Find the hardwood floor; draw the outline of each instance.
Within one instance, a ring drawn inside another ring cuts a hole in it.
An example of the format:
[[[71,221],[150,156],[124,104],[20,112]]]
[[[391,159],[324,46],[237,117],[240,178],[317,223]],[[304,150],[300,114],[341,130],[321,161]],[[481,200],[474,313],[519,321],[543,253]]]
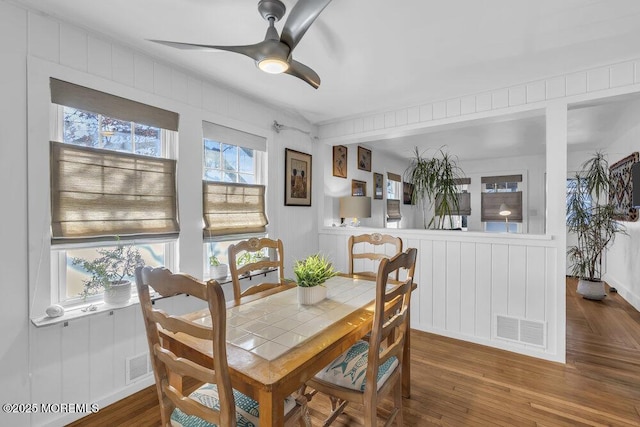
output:
[[[412,331],[412,396],[404,402],[404,422],[409,426],[640,426],[640,314],[614,292],[601,302],[585,300],[575,294],[575,280],[567,279],[567,365],[544,361],[504,351],[417,331]],[[159,426],[159,413],[155,388],[151,387],[70,425],[75,426],[113,426],[118,425]],[[319,425],[329,409],[329,401],[323,396],[317,396],[309,403],[313,425]],[[351,404],[336,421],[335,426],[358,426],[362,408]]]

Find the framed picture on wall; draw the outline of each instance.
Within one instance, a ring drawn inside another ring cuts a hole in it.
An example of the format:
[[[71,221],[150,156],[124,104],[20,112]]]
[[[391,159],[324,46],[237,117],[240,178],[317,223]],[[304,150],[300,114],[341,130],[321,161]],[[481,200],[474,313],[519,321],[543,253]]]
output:
[[[372,155],[371,150],[358,146],[358,169],[367,171],[371,172]]]
[[[348,150],[346,146],[341,145],[333,146],[333,176],[344,178],[347,178],[347,158]]]
[[[378,173],[373,173],[374,179],[374,199],[383,199],[383,175]]]
[[[352,180],[352,196],[366,196],[366,181]]]
[[[413,188],[413,184],[405,182],[403,182],[403,204],[408,205],[414,204],[412,202]]]
[[[285,206],[311,206],[312,160],[312,155],[289,149],[285,149]]]

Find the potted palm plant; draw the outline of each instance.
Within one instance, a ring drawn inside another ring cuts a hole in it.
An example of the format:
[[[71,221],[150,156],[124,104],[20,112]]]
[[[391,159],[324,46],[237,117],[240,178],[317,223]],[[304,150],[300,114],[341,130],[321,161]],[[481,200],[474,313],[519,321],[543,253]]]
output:
[[[424,228],[434,228],[438,229],[453,228],[452,215],[459,211],[458,186],[458,179],[463,175],[463,171],[457,164],[456,158],[440,148],[434,157],[429,158],[416,147],[414,156],[404,175],[406,181],[413,184],[412,203],[422,206]],[[433,215],[428,223],[427,220],[429,211],[433,211]]]
[[[566,218],[568,231],[576,234],[577,240],[576,245],[569,247],[567,251],[571,265],[571,274],[578,277],[578,283],[577,292],[585,298],[595,300],[601,300],[606,297],[606,293],[604,283],[601,278],[602,268],[602,255],[614,240],[617,233],[626,233],[624,226],[615,219],[615,212],[613,204],[609,202],[609,189],[611,184],[608,163],[602,152],[596,152],[593,156],[582,164],[581,171],[576,174],[569,189]]]
[[[325,281],[339,273],[334,270],[332,265],[325,257],[320,254],[315,254],[309,256],[303,260],[296,261],[293,268],[297,283],[298,300],[300,304],[308,305],[309,304],[314,304],[326,298],[327,289],[324,285]]]
[[[131,283],[129,278],[133,277],[136,267],[145,265],[137,246],[119,244],[113,248],[103,248],[97,249],[99,256],[92,260],[77,257],[72,259],[72,265],[79,265],[91,276],[83,282],[84,288],[80,295],[85,300],[89,297],[104,292],[104,300],[105,304],[117,305],[126,304],[131,296]]]

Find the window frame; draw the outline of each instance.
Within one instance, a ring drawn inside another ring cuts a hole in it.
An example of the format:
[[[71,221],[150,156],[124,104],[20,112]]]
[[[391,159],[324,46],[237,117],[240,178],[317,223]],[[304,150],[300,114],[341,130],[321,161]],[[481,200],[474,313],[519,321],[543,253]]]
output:
[[[88,249],[93,248],[97,249],[107,247],[116,246],[118,242],[113,241],[111,242],[102,242],[94,244],[74,245],[57,245],[61,247],[52,246],[51,251],[52,302],[67,307],[73,307],[89,303],[97,303],[103,300],[102,294],[94,295],[86,298],[86,301],[82,296],[66,297],[68,251],[75,249]],[[129,241],[136,246],[143,246],[151,244],[164,244],[164,266],[173,272],[176,258],[176,249],[177,245],[175,240],[157,240],[141,242]],[[131,289],[133,297],[137,295],[137,288],[133,285]],[[60,286],[61,282],[65,284],[65,287]]]
[[[493,191],[487,191],[487,187],[490,183],[481,183],[481,193],[497,193],[504,192],[502,193],[518,192],[518,191],[522,192],[523,200],[521,206],[523,217],[521,222],[508,222],[508,232],[505,224],[508,221],[481,221],[483,226],[483,231],[490,233],[498,233],[502,232],[515,233],[523,233],[524,228],[525,218],[524,186],[524,174],[522,174],[522,181],[505,181],[499,183],[505,185],[505,191],[501,191],[497,187],[498,183],[493,183],[494,187]],[[512,184],[515,183],[515,188],[510,188],[509,184]]]
[[[249,233],[243,234],[221,235],[210,238],[203,241],[203,277],[210,280],[209,256],[217,251],[213,248],[220,243],[231,244],[254,237],[258,238],[269,237],[266,231],[263,233]],[[239,170],[240,166],[239,157],[241,148],[253,150],[253,171],[254,181],[251,185],[263,185],[265,188],[265,213],[266,215],[268,202],[267,193],[268,189],[266,172],[267,160],[267,152],[262,150],[250,147],[245,147],[236,144],[237,149],[237,167],[235,171],[236,177],[240,177],[241,173]],[[235,145],[203,136],[202,141],[202,177],[203,181],[227,183],[230,182],[221,180],[217,181],[209,179],[206,175],[207,170],[220,170],[221,176],[228,171],[222,167],[222,152],[220,152],[220,169],[208,168],[206,165],[206,150],[205,145],[207,140],[222,145],[232,146]],[[204,227],[204,217],[203,219],[203,229]],[[241,183],[236,180],[235,183]]]
[[[114,240],[90,243],[77,243],[50,245],[50,285],[51,303],[58,304],[69,309],[89,303],[98,303],[103,300],[102,293],[85,299],[81,296],[73,297],[67,297],[67,285],[68,251],[75,249],[103,248],[118,245]],[[151,244],[164,244],[164,266],[171,270],[175,269],[177,258],[177,239],[156,239],[152,237],[147,240],[136,239],[127,242],[139,246]],[[51,133],[56,141],[75,146],[84,146],[79,144],[75,144],[64,141],[64,126],[65,108],[79,109],[51,103],[53,111],[51,115],[52,119]],[[160,128],[160,157],[177,160],[177,132]],[[98,115],[98,125],[99,149],[110,149],[104,147],[104,137],[100,131],[104,115],[99,113],[89,112]],[[136,154],[135,129],[137,122],[130,121],[131,153]],[[132,296],[137,296],[137,290],[132,286]],[[49,191],[51,186],[51,181],[49,178],[48,183]],[[111,150],[115,152],[125,152],[117,150]],[[117,119],[124,123],[128,121]]]
[[[207,171],[219,171],[221,176],[224,176],[228,173],[233,173],[236,177],[236,181],[226,181],[222,180],[217,182],[223,182],[244,183],[239,180],[241,175],[249,175],[253,176],[253,182],[251,183],[246,182],[246,184],[257,184],[262,180],[259,176],[259,170],[260,168],[257,164],[258,161],[263,161],[257,149],[231,144],[205,137],[203,137],[203,180],[213,181],[206,176]],[[219,153],[220,157],[220,168],[212,168],[206,166],[206,149],[205,147],[206,141],[209,141],[220,144],[221,149]],[[223,160],[224,156],[222,150],[222,145],[236,147],[236,169],[225,169],[223,166]],[[251,173],[240,171],[240,163],[241,149],[252,150],[253,170]]]

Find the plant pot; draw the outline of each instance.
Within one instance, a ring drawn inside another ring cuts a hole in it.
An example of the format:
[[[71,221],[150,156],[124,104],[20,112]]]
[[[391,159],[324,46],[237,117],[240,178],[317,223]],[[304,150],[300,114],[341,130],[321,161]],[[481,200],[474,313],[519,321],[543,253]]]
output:
[[[322,285],[310,287],[304,287],[298,286],[297,289],[298,302],[303,305],[312,305],[317,303],[325,299],[327,294],[327,290],[326,286]]]
[[[226,264],[220,264],[216,266],[210,266],[210,278],[213,279],[226,279],[228,275],[228,265]]]
[[[122,305],[128,303],[131,297],[131,282],[127,280],[116,282],[111,282],[109,289],[106,289],[104,293],[104,300],[105,304],[114,305]]]
[[[604,282],[599,280],[595,281],[584,279],[579,279],[576,292],[581,295],[586,299],[593,300],[600,300],[604,299],[607,295],[605,289]]]

